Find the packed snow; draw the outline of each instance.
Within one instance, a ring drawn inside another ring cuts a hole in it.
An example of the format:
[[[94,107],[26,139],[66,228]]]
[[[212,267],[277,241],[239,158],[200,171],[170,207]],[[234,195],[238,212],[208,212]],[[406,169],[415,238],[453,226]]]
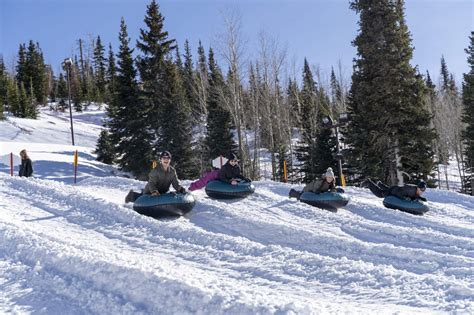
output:
[[[185,217],[158,220],[138,214],[123,199],[130,188],[139,189],[146,183],[124,177],[116,168],[97,162],[93,153],[104,111],[98,109],[75,115],[76,146],[70,146],[71,140],[68,115],[43,109],[37,121],[10,117],[0,124],[0,313],[39,314],[270,314],[375,313],[392,314],[474,313],[474,198],[451,191],[428,189],[425,195],[431,210],[422,217],[385,208],[366,188],[346,187],[351,199],[349,205],[335,213],[315,208],[288,198],[289,188],[301,189],[302,185],[292,185],[265,180],[255,182],[256,192],[247,198],[234,201],[212,200],[201,190],[193,192],[197,199],[196,207]],[[10,176],[9,153],[17,153],[26,148],[33,162],[34,178]],[[77,185],[73,183],[73,153],[77,149],[79,153]],[[184,180],[185,187],[192,181]]]

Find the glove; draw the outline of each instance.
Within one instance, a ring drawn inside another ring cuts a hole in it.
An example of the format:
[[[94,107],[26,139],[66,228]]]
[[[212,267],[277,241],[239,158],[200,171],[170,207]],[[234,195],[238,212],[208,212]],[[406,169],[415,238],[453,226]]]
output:
[[[344,193],[345,192],[344,189],[340,188],[336,188],[336,192],[340,193]]]
[[[244,178],[244,180],[250,183],[253,181],[249,178]]]
[[[428,200],[425,198],[420,196],[419,198],[418,196],[418,199],[426,202]]]
[[[179,187],[177,191],[179,192],[177,193],[184,193],[182,194],[186,193],[186,189],[185,188],[181,186],[182,187]]]
[[[154,191],[150,194],[153,196],[158,196],[161,194],[157,191]]]

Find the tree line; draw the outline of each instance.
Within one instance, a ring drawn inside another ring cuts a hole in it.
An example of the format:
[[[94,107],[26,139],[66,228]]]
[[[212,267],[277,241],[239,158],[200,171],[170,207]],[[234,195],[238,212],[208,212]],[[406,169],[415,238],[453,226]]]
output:
[[[120,21],[118,53],[114,53],[109,43],[108,57],[99,35],[87,45],[82,39],[78,41],[78,55],[74,56],[70,80],[72,101],[77,112],[93,103],[106,104],[107,118],[97,144],[98,159],[106,163],[114,163],[139,178],[145,178],[154,159],[162,150],[171,150],[179,177],[194,178],[208,168],[210,158],[233,151],[240,156],[245,175],[258,179],[261,175],[260,162],[261,147],[270,151],[272,180],[283,180],[283,164],[286,164],[290,182],[309,181],[321,175],[327,167],[337,168],[339,155],[334,130],[325,126],[322,121],[327,116],[337,119],[340,113],[349,113],[349,122],[340,128],[344,174],[348,182],[356,184],[367,177],[374,177],[390,184],[400,184],[407,181],[427,180],[432,187],[444,177],[448,186],[446,167],[440,169],[437,165],[447,165],[450,157],[456,158],[463,191],[470,194],[474,161],[473,80],[474,74],[474,36],[471,32],[469,46],[466,50],[470,71],[464,75],[461,92],[449,71],[445,59],[441,56],[440,79],[436,86],[428,72],[422,75],[410,62],[413,52],[409,30],[405,22],[403,1],[351,1],[351,7],[359,16],[359,32],[353,43],[357,49],[350,86],[346,83],[341,71],[332,70],[329,79],[323,78],[318,67],[311,66],[305,58],[302,71],[289,71],[286,52],[273,37],[263,32],[259,34],[257,57],[253,60],[246,60],[239,15],[226,15],[218,47],[205,48],[199,41],[196,58],[187,40],[181,48],[165,29],[164,20],[156,1],[152,0],[148,6],[139,38],[134,45],[129,37],[125,20]],[[62,71],[57,78],[49,65],[45,65],[39,44],[30,41],[28,45],[20,44],[17,63],[13,73],[7,73],[4,63],[0,58],[0,106],[8,105],[8,110],[13,116],[35,118],[38,106],[49,101],[58,110],[64,109],[68,94],[65,75]]]

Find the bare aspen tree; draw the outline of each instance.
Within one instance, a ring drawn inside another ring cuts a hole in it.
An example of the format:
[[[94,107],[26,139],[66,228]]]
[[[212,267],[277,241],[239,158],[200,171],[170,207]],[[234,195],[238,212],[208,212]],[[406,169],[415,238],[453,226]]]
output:
[[[245,63],[244,56],[244,42],[242,38],[241,25],[241,14],[236,10],[231,10],[223,14],[224,24],[224,32],[220,34],[220,45],[219,50],[229,69],[229,74],[227,82],[226,90],[221,91],[222,97],[226,106],[230,113],[233,121],[236,128],[238,141],[239,155],[243,162],[241,166],[244,173],[249,161],[248,149],[245,132],[245,117],[243,109],[242,80],[243,75],[242,70]]]

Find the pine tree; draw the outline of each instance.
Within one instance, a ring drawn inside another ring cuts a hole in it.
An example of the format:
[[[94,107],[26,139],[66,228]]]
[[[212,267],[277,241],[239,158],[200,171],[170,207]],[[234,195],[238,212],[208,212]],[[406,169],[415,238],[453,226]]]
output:
[[[71,68],[70,72],[70,76],[71,100],[74,105],[74,107],[77,112],[82,112],[83,108],[82,104],[83,100],[82,87],[81,88],[80,78],[79,67],[77,58],[75,58],[74,64]]]
[[[300,92],[297,84],[296,79],[289,78],[287,92],[287,100],[289,105],[290,113],[290,122],[292,127],[301,128],[301,123],[302,118],[300,99]]]
[[[99,136],[95,151],[93,152],[98,155],[97,156],[97,160],[102,162],[106,164],[111,164],[114,162],[115,154],[114,147],[109,134],[108,130],[104,129],[105,130],[102,130]]]
[[[117,161],[123,170],[132,172],[137,178],[146,179],[150,170],[152,157],[151,152],[152,135],[150,130],[144,123],[143,117],[146,113],[145,103],[140,100],[140,94],[137,79],[137,71],[134,66],[133,55],[133,50],[129,46],[130,41],[124,19],[122,17],[120,27],[119,40],[120,44],[119,51],[117,55],[117,70],[115,92],[112,102],[108,107],[110,134],[110,140],[114,147],[114,153],[117,157]]]
[[[4,120],[3,111],[5,102],[6,103],[8,95],[7,90],[8,92],[8,79],[4,63],[3,57],[4,56],[0,54],[0,120]]]
[[[63,74],[64,73],[60,73],[57,90],[57,96],[59,100],[59,106],[58,106],[61,111],[64,111],[66,106],[66,102],[68,99],[68,92],[67,83]]]
[[[23,64],[21,77],[27,92],[30,96],[32,93],[36,96],[35,99],[38,103],[43,104],[46,99],[46,68],[44,62],[42,53],[38,43],[35,44],[34,42],[30,40],[28,47],[25,53],[25,59]]]
[[[19,94],[19,106],[18,115],[14,115],[21,118],[26,118],[26,109],[29,105],[29,99],[25,86],[26,85],[22,82],[20,85]]]
[[[185,48],[183,72],[183,84],[185,91],[185,93],[190,112],[194,121],[197,122],[201,122],[203,117],[202,109],[199,104],[199,97],[197,94],[197,88],[196,79],[191,52],[188,40],[186,40],[184,47]]]
[[[20,117],[21,112],[19,91],[17,83],[13,80],[9,80],[8,84],[7,97],[7,102],[9,106],[10,110],[10,111],[14,116],[19,117]]]
[[[318,88],[306,58],[305,57],[303,73],[303,85],[300,93],[301,105],[301,112],[304,117],[301,122],[302,132],[299,146],[297,149],[297,156],[299,161],[303,163],[301,170],[304,174],[304,181],[309,182],[320,176],[322,172],[328,165],[332,166],[333,158],[324,161],[318,154],[322,154],[324,144],[320,139],[328,140],[328,131],[322,130],[321,124],[323,117],[329,114],[327,99],[323,90],[318,90]],[[328,153],[329,155],[334,150],[329,150]]]
[[[24,112],[24,117],[27,118],[35,119],[37,118],[38,110],[36,105],[37,103],[36,97],[34,93],[33,80],[34,79],[30,79],[30,85],[29,92],[27,91],[26,90],[27,96],[25,103]]]
[[[110,44],[109,43],[109,47],[108,66],[106,76],[106,96],[104,99],[107,104],[111,104],[110,103],[115,92],[116,69],[115,57],[112,49],[112,45]]]
[[[209,63],[209,75],[207,107],[207,130],[205,142],[208,149],[208,159],[213,159],[220,155],[226,155],[231,152],[236,148],[231,130],[231,121],[230,114],[224,107],[221,93],[225,84],[221,71],[214,59],[214,54],[212,49],[210,49],[208,61]]]
[[[26,48],[24,44],[20,44],[18,54],[18,59],[16,67],[16,83],[18,84],[18,88],[20,88],[21,82],[25,82],[26,76],[26,72],[25,74],[26,68]]]
[[[437,134],[435,138],[432,141],[432,150],[438,159],[435,161],[435,165],[438,176],[438,182],[440,178],[440,171],[439,166],[440,160],[439,139],[438,132],[440,132],[436,130],[437,121],[436,123],[436,117],[438,116],[437,109],[437,98],[438,98],[435,84],[434,84],[428,71],[427,70],[426,77],[427,97],[428,109],[430,113],[431,122],[430,126],[434,129]],[[436,187],[436,179],[428,179],[428,185],[431,187]]]
[[[106,60],[104,54],[105,49],[101,41],[100,36],[98,36],[95,43],[94,50],[93,58],[94,62],[95,82],[96,92],[96,97],[95,101],[103,104],[106,90]]]
[[[205,53],[204,48],[199,40],[198,53],[198,63],[196,73],[196,81],[197,95],[200,112],[202,113],[201,121],[205,119],[207,115],[208,84],[209,86],[208,72],[207,59]]]
[[[358,56],[355,63],[349,102],[350,123],[346,138],[351,145],[350,162],[355,182],[363,177],[373,177],[378,178],[390,185],[403,183],[402,172],[408,173],[412,180],[422,178],[426,179],[431,173],[433,166],[433,156],[431,145],[435,132],[429,127],[430,117],[426,109],[425,96],[426,89],[422,78],[410,64],[413,51],[409,34],[405,21],[403,9],[404,1],[381,1],[359,0],[351,2],[351,8],[360,15],[360,32],[354,41]]]
[[[472,185],[474,176],[474,32],[471,32],[470,43],[468,47],[465,51],[468,55],[467,61],[470,68],[468,73],[463,74],[462,97],[464,109],[463,113],[462,120],[465,125],[465,128],[462,134],[462,138],[464,142],[465,149],[464,153],[465,157],[465,171],[466,175],[463,180],[465,193],[472,194],[473,189]]]
[[[154,142],[154,150],[159,150],[162,146],[162,141],[160,133],[160,126],[166,122],[167,116],[163,111],[162,104],[165,98],[164,93],[168,88],[168,83],[166,75],[166,58],[175,47],[174,43],[174,39],[168,39],[168,34],[164,29],[164,18],[159,11],[159,7],[155,0],[153,0],[147,7],[147,12],[145,19],[146,29],[140,29],[140,40],[137,41],[137,48],[142,52],[137,58],[137,63],[142,85],[141,96],[141,100],[146,106],[146,113],[143,112],[144,119],[142,122],[142,129],[145,125],[154,132],[154,139],[149,143]]]
[[[178,177],[183,178],[194,178],[199,175],[197,162],[193,156],[192,148],[191,123],[189,110],[181,75],[178,66],[170,61],[166,63],[166,76],[168,81],[167,90],[164,91],[163,110],[167,117],[161,126],[161,132],[162,146],[160,151],[171,150],[173,157],[173,164],[175,165]]]

